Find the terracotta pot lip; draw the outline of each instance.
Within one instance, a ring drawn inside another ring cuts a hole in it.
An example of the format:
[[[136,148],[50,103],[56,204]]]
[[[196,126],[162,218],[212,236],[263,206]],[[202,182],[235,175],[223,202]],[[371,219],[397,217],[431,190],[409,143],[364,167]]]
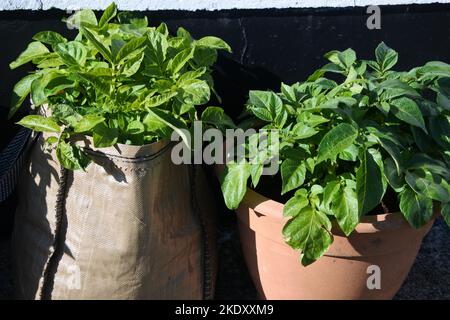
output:
[[[390,229],[399,229],[405,227],[410,227],[408,223],[401,212],[395,212],[391,213],[385,213],[377,215],[368,216],[364,216],[361,221],[357,226],[355,230],[356,233],[372,233]],[[284,204],[264,196],[254,190],[247,188],[246,194],[241,204],[246,206],[258,214],[280,221],[287,221],[288,219],[282,215],[283,212]],[[345,235],[338,228],[334,228],[333,233]],[[334,232],[335,229],[338,232]]]

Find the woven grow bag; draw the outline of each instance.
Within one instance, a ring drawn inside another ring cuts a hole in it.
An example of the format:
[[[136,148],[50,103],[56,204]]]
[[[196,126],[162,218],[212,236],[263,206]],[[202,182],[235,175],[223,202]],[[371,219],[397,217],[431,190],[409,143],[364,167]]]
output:
[[[214,202],[201,167],[188,165],[174,165],[170,158],[172,145],[167,140],[140,147],[121,145],[97,150],[90,146],[90,141],[81,142],[94,161],[85,172],[65,170],[59,165],[54,154],[43,151],[44,139],[42,135],[31,150],[28,165],[24,171],[18,188],[19,204],[17,209],[13,239],[13,247],[16,296],[20,299],[209,299],[213,296],[216,265],[215,241],[213,224]]]

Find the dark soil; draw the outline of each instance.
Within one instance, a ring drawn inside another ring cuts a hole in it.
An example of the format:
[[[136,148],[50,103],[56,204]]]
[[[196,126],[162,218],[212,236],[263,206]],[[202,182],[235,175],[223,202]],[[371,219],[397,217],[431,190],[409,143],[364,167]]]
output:
[[[272,176],[262,176],[258,185],[254,190],[270,199],[272,199],[281,203],[285,203],[293,196],[295,191],[289,192],[281,196],[282,183],[280,174]],[[382,202],[369,212],[367,215],[375,215],[396,212],[400,211],[397,196],[395,192],[392,188],[388,187],[384,197],[383,196]]]

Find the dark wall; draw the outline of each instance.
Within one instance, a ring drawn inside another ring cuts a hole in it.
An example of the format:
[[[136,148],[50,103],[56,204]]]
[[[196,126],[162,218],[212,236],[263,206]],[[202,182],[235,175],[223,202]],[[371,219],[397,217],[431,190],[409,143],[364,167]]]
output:
[[[289,83],[304,79],[309,74],[324,63],[323,54],[333,49],[344,49],[351,46],[361,57],[370,58],[375,47],[381,40],[400,52],[400,62],[398,67],[402,69],[410,68],[430,60],[442,60],[450,62],[450,5],[413,5],[382,7],[382,30],[369,30],[366,26],[367,15],[364,8],[323,9],[243,10],[231,10],[211,12],[156,11],[144,13],[149,17],[150,23],[155,25],[161,21],[166,21],[173,32],[180,25],[191,31],[193,36],[216,35],[228,41],[234,50],[233,55],[225,55],[220,58],[215,75],[217,88],[221,94],[224,106],[232,113],[237,113],[246,99],[246,95],[249,89],[278,89],[280,81]],[[8,65],[26,46],[36,32],[43,30],[55,30],[69,36],[70,32],[60,20],[67,15],[64,11],[53,10],[37,12],[0,12],[0,41],[2,48],[0,58],[0,106],[8,106],[13,84],[26,72],[26,68],[10,71]]]

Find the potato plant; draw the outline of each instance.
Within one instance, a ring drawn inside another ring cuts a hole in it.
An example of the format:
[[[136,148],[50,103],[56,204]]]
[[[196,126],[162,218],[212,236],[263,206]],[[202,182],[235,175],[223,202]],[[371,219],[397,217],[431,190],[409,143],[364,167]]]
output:
[[[9,67],[13,69],[32,62],[37,68],[17,83],[14,88],[10,116],[14,114],[30,94],[34,107],[46,106],[45,114],[39,113],[24,117],[19,123],[36,131],[53,133],[47,141],[49,145],[54,145],[60,164],[69,169],[85,169],[90,161],[86,153],[72,142],[79,135],[92,136],[94,145],[99,148],[111,146],[117,143],[143,145],[170,136],[173,130],[188,129],[191,123],[198,118],[196,107],[207,103],[214,88],[210,69],[216,61],[218,49],[231,52],[229,45],[217,37],[209,36],[194,40],[186,29],[179,28],[176,35],[170,35],[167,26],[163,23],[157,27],[150,27],[146,17],[138,18],[127,12],[117,13],[116,5],[112,3],[98,20],[93,10],[80,10],[67,19],[66,23],[78,29],[77,35],[72,41],[53,31],[38,32],[26,49]]]
[[[282,186],[280,193],[291,196],[284,206],[284,215],[290,219],[284,227],[283,233],[288,244],[301,252],[301,263],[306,266],[323,256],[333,241],[331,230],[333,220],[348,237],[364,215],[383,212],[372,212],[375,207],[381,203],[387,191],[397,195],[400,210],[413,228],[423,227],[433,216],[433,207],[439,206],[445,220],[450,226],[450,188],[448,183],[450,175],[450,65],[442,62],[430,62],[423,66],[404,72],[393,71],[398,59],[397,53],[382,42],[375,50],[375,60],[358,60],[355,52],[351,49],[329,52],[325,56],[330,62],[316,71],[305,81],[290,85],[282,84],[280,93],[268,91],[250,91],[246,113],[251,116],[250,122],[259,122],[258,128],[279,130],[280,139],[279,151]],[[265,159],[251,163],[247,157],[239,162],[228,163],[222,182],[222,189],[226,205],[231,209],[237,208],[245,194],[249,180],[254,187],[259,183],[262,171],[261,166]]]

